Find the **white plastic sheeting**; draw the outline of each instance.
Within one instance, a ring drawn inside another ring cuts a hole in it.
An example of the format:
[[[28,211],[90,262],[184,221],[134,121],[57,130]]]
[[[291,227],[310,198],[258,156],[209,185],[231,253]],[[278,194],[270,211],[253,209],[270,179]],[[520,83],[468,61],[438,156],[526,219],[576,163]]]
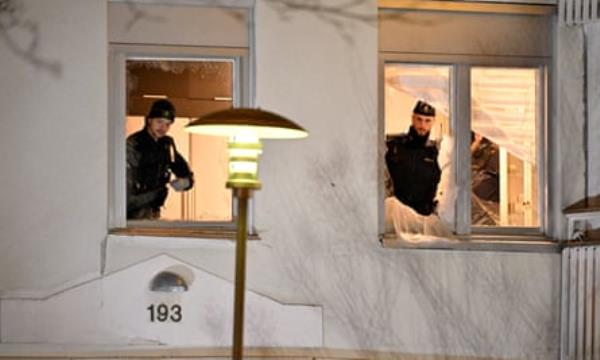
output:
[[[502,147],[515,156],[534,165],[536,161],[536,122],[538,103],[538,69],[503,68],[472,68],[471,83],[472,108],[471,125],[472,129]],[[398,91],[415,99],[423,99],[433,104],[442,117],[449,118],[450,81],[449,66],[412,65],[398,64],[386,67],[385,84]]]

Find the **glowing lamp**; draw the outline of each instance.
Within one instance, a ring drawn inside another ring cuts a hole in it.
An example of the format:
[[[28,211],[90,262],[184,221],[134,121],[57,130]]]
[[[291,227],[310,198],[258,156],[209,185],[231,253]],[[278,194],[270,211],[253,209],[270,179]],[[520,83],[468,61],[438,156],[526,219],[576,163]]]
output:
[[[290,120],[274,113],[258,109],[238,108],[215,112],[199,118],[187,125],[185,130],[189,132],[206,135],[225,136],[229,138],[228,150],[229,154],[229,175],[226,186],[233,189],[234,195],[238,200],[235,293],[233,343],[232,355],[233,360],[241,360],[243,347],[243,332],[246,256],[247,220],[247,204],[253,190],[258,190],[261,186],[258,176],[258,159],[262,151],[262,145],[259,139],[296,139],[308,136],[308,132]]]
[[[262,151],[262,145],[259,139],[290,139],[307,137],[308,133],[295,123],[279,115],[259,109],[238,108],[212,113],[198,119],[186,126],[186,131],[206,135],[225,136],[229,137],[229,177],[227,183],[228,188],[260,189],[261,184],[258,178],[258,158]]]

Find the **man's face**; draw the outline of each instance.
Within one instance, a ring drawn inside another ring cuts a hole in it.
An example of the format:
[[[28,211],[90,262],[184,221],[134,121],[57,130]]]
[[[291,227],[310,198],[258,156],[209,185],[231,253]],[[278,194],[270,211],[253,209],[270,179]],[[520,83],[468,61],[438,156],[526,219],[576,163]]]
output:
[[[433,125],[434,121],[434,116],[429,116],[418,114],[413,113],[412,118],[412,125],[418,135],[423,136],[427,135],[430,131]]]
[[[149,118],[148,121],[148,131],[153,138],[157,140],[165,136],[168,132],[172,123],[171,119],[161,118]]]

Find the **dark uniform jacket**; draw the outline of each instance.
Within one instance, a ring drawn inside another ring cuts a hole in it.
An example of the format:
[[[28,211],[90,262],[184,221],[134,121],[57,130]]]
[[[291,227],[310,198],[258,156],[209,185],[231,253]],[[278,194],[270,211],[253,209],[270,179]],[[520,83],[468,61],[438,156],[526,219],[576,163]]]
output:
[[[160,215],[160,207],[164,204],[168,191],[166,184],[170,181],[171,171],[177,178],[189,178],[190,182],[189,190],[193,185],[193,175],[186,161],[176,150],[173,138],[165,136],[157,140],[153,139],[145,128],[127,137],[127,219],[156,218]]]
[[[434,141],[428,140],[428,136],[419,136],[411,126],[408,134],[389,137],[386,142],[387,150],[385,157],[389,173],[393,184],[395,197],[400,201],[422,215],[430,215],[435,209],[435,197],[441,175],[441,171],[437,160],[438,154],[438,148]]]
[[[499,202],[499,151],[498,146],[484,137],[472,155],[472,160],[471,164],[472,172],[472,188],[474,193],[481,199],[495,202]]]

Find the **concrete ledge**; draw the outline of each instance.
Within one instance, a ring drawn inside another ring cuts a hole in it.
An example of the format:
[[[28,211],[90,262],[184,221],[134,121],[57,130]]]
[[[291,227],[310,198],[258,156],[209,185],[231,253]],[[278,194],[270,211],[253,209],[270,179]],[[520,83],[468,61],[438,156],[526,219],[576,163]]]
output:
[[[522,236],[504,236],[482,235],[460,238],[456,240],[426,242],[420,243],[409,242],[399,239],[394,234],[386,234],[379,239],[383,247],[394,249],[420,249],[443,250],[472,251],[510,252],[549,253],[559,253],[561,249],[560,245],[557,241],[548,240],[542,237]]]
[[[99,345],[84,346],[28,344],[0,344],[0,359],[99,359],[152,359],[157,358],[214,360],[229,359],[231,355],[231,348],[188,348],[158,347]],[[498,358],[484,357],[440,355],[424,354],[412,354],[386,351],[352,350],[321,348],[245,348],[244,353],[244,358],[256,360],[260,359],[311,360],[388,360],[396,359],[401,360],[493,360]]]

